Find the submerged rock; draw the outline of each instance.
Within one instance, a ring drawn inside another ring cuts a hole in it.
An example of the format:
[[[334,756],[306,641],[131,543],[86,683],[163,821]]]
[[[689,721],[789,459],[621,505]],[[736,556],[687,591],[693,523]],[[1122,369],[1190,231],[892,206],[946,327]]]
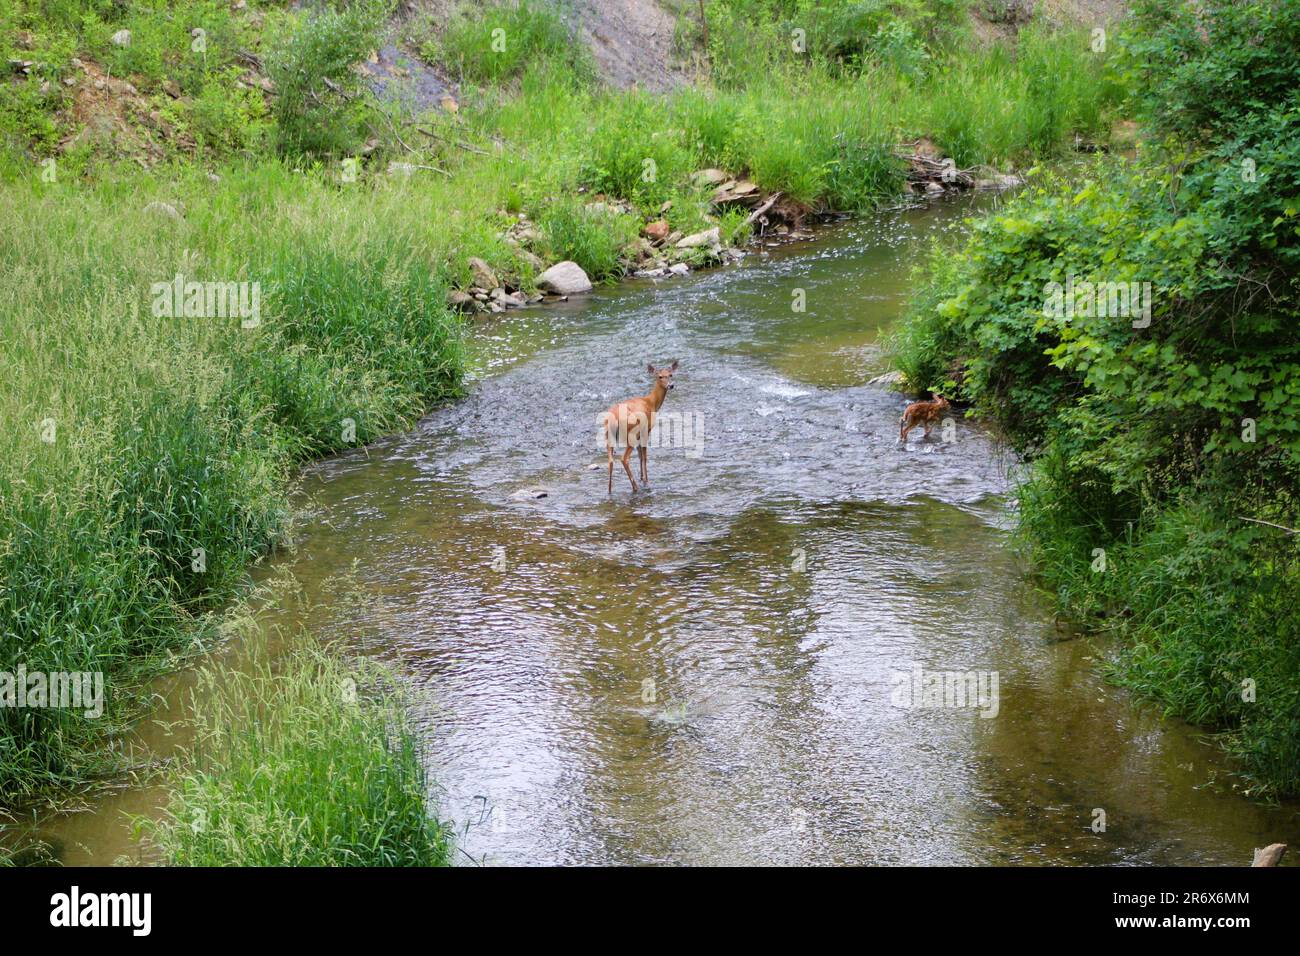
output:
[[[510,496],[511,500],[534,500],[548,497],[551,490],[543,486],[530,486],[513,492]]]
[[[998,190],[1018,187],[1024,185],[1025,179],[1014,174],[998,174],[989,178],[979,179],[974,182],[974,187],[980,190],[993,189]]]

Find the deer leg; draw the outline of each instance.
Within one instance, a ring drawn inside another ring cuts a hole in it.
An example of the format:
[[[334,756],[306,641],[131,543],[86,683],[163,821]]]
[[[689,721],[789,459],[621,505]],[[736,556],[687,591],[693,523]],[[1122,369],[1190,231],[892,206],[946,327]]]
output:
[[[906,444],[908,434],[913,426],[909,424],[903,424],[900,428],[899,442]]]
[[[608,470],[608,494],[612,497],[612,479],[614,464],[614,457],[612,445],[607,442]]]
[[[622,464],[629,479],[633,492],[637,491],[638,487],[632,473],[629,463],[629,458],[634,447],[630,442],[626,447],[625,451],[622,457]]]
[[[643,485],[649,485],[648,474],[648,448],[643,446],[638,449],[641,475]]]

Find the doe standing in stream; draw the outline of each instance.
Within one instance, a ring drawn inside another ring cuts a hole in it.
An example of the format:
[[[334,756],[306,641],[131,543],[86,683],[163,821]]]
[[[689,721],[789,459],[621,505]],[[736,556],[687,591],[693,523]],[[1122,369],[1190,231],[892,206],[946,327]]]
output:
[[[675,359],[671,365],[657,369],[651,363],[646,367],[656,381],[649,395],[633,398],[613,405],[603,414],[609,473],[608,490],[612,497],[612,479],[614,463],[614,444],[625,444],[622,463],[635,493],[638,487],[628,463],[633,446],[637,448],[642,482],[648,487],[648,442],[655,418],[668,392],[674,388],[672,378],[679,364]]]

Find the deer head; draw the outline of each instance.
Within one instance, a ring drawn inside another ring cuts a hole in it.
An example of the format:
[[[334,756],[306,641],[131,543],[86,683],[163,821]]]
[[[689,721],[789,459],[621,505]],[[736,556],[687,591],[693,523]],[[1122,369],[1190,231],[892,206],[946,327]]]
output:
[[[656,369],[652,363],[647,366],[649,373],[655,377],[655,383],[657,388],[663,388],[665,391],[674,389],[672,378],[679,365],[678,360],[674,360],[670,365]]]

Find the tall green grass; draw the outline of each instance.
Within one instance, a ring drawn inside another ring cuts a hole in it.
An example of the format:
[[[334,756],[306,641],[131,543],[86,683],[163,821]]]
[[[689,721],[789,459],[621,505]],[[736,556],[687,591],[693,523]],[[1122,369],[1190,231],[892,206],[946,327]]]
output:
[[[417,735],[394,676],[378,666],[340,659],[308,647],[273,665],[263,660],[236,674],[206,670],[196,688],[195,747],[174,783],[163,820],[145,826],[171,866],[448,866],[454,845],[451,828],[430,813],[428,780]]]
[[[447,250],[429,242],[420,205],[396,190],[381,197],[346,192],[273,163],[248,170],[231,170],[217,187],[194,171],[172,183],[135,177],[94,184],[16,185],[5,192],[0,255],[8,265],[0,281],[0,354],[9,373],[0,400],[7,428],[0,430],[0,660],[3,669],[105,671],[110,705],[106,726],[122,716],[142,663],[188,645],[203,616],[237,593],[249,562],[275,544],[288,527],[292,466],[305,457],[357,445],[413,422],[428,405],[457,395],[464,362],[461,325],[446,309]],[[104,728],[75,711],[4,709],[0,714],[0,791],[9,805],[49,787],[76,785],[101,770],[86,746]],[[190,280],[259,281],[263,291],[261,326],[245,329],[238,318],[156,318],[150,287],[180,273]],[[144,208],[162,198],[186,210],[182,222]]]
[[[1062,606],[1095,629],[1123,639],[1122,649],[1109,664],[1111,677],[1194,725],[1221,732],[1221,742],[1247,772],[1247,791],[1264,796],[1295,796],[1300,784],[1300,619],[1290,612],[1300,591],[1300,547],[1282,530],[1241,520],[1240,513],[1286,510],[1287,496],[1275,486],[1252,502],[1231,476],[1186,491],[1176,503],[1115,496],[1104,476],[1069,468],[1058,448],[1037,459],[1028,479],[1018,490],[1021,538],[1035,558],[1042,581],[1054,590]],[[1098,544],[1104,544],[1104,564],[1098,561]]]
[[[432,29],[421,45],[421,54],[431,61],[443,63],[463,80],[479,83],[500,83],[518,78],[526,69],[542,66],[584,81],[594,77],[594,68],[589,54],[565,20],[568,4],[520,0],[516,3],[496,3],[460,6],[446,23]]]

